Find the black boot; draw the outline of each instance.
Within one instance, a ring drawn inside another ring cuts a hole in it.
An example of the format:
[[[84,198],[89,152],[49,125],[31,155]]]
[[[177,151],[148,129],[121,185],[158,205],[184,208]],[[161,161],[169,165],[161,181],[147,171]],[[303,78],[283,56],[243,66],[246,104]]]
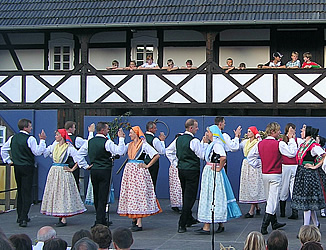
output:
[[[261,229],[261,233],[264,235],[268,234],[268,233],[267,229],[271,221],[271,216],[273,215],[266,213],[265,213],[262,224]]]
[[[285,217],[285,211],[286,205],[286,201],[281,201],[280,199],[280,217]]]
[[[296,209],[292,209],[292,215],[287,218],[289,219],[298,219],[298,210]]]
[[[285,223],[278,223],[277,220],[276,214],[272,215],[271,214],[271,219],[272,229],[275,230],[279,228],[283,227],[287,224]]]

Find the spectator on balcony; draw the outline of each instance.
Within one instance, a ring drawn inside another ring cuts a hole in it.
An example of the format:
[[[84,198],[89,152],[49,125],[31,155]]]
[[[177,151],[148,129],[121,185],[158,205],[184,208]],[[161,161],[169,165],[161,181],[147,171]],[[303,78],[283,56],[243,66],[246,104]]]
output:
[[[291,61],[287,62],[286,64],[286,68],[293,68],[291,69],[297,68],[301,68],[301,64],[300,60],[298,60],[299,53],[294,51],[293,51],[291,55]]]
[[[226,69],[225,73],[229,73],[231,70],[235,69],[235,66],[233,64],[233,59],[231,58],[229,58],[226,60],[227,66],[222,67],[222,69]]]
[[[273,54],[273,60],[272,60],[269,62],[268,62],[262,66],[263,69],[272,68],[285,68],[286,66],[282,63],[281,59],[283,56],[280,52],[276,52],[274,53]]]
[[[311,61],[312,57],[312,54],[309,52],[305,52],[304,54],[303,52],[303,57],[304,63],[302,64],[302,68],[321,68],[321,66],[320,65],[316,63]]]
[[[107,70],[121,70],[124,69],[119,67],[119,62],[117,60],[113,60],[112,62],[112,66],[110,67],[106,67]]]
[[[191,59],[188,59],[186,62],[186,66],[181,67],[181,69],[197,69],[197,67],[193,66],[193,63]]]
[[[124,68],[124,70],[136,70],[137,69],[136,62],[135,60],[131,60],[129,66]]]
[[[173,60],[172,59],[168,59],[167,62],[167,66],[163,67],[162,68],[162,69],[166,69],[168,71],[173,71],[179,69],[179,67],[175,65]]]
[[[146,63],[145,63],[142,65],[137,68],[139,69],[160,69],[160,68],[157,64],[153,62],[153,57],[150,55],[149,54],[146,58]]]
[[[243,61],[241,64],[240,62],[238,69],[242,70],[245,69],[246,69],[246,65]]]

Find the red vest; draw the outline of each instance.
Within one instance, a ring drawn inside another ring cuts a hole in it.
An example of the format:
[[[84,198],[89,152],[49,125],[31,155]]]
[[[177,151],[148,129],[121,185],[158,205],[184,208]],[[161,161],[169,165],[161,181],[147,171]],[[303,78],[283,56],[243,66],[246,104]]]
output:
[[[282,155],[282,160],[284,165],[296,165],[298,164],[296,158],[297,157],[290,158],[284,155]],[[295,140],[296,144],[298,144],[297,139],[296,137]]]
[[[262,164],[262,173],[265,174],[281,174],[282,172],[282,156],[279,150],[279,141],[278,141],[274,139],[265,139],[258,143],[258,149]]]

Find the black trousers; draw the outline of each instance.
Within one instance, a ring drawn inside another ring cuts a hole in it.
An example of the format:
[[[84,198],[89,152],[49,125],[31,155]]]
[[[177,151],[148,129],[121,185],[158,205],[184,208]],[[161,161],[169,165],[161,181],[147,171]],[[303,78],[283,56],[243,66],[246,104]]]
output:
[[[15,177],[17,185],[17,207],[18,221],[20,222],[24,220],[27,221],[28,217],[29,210],[32,203],[32,192],[33,176],[35,167],[33,166],[21,166],[15,165],[14,167]]]
[[[106,225],[106,205],[108,200],[108,196],[110,188],[111,174],[112,170],[110,169],[106,169],[102,170],[98,169],[91,169],[91,181],[93,186],[94,204],[96,212],[96,224],[101,224]]]
[[[181,227],[185,227],[187,223],[189,223],[193,220],[192,213],[192,208],[196,200],[197,196],[199,181],[200,174],[200,170],[188,170],[178,169],[178,172],[181,185],[183,198],[182,199],[183,203],[182,212],[179,221],[179,226]]]
[[[156,192],[156,184],[158,176],[159,168],[159,164],[156,164],[152,165],[149,169],[149,170],[153,184],[155,192]]]

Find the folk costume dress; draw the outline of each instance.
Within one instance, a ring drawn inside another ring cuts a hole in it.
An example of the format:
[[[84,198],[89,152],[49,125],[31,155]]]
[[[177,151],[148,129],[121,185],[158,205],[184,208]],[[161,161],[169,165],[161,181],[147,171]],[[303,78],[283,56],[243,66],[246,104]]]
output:
[[[130,218],[144,218],[162,212],[158,201],[156,197],[152,180],[148,169],[138,167],[139,164],[144,162],[144,159],[146,154],[152,158],[158,153],[149,144],[140,139],[135,147],[133,141],[127,145],[128,159],[123,174],[121,184],[119,201],[117,213],[121,216],[127,216]],[[144,135],[138,126],[132,128],[140,138],[145,136]]]
[[[211,207],[213,199],[214,179],[215,177],[215,187],[214,200],[215,198],[214,223],[221,223],[225,222],[229,219],[233,218],[237,218],[241,216],[241,212],[239,207],[236,202],[231,185],[225,172],[224,168],[218,172],[212,170],[212,166],[217,163],[210,162],[216,155],[227,156],[224,149],[223,136],[217,125],[213,125],[208,128],[213,134],[213,142],[207,147],[205,155],[206,165],[204,168],[202,175],[200,196],[198,208],[198,221],[205,223],[212,223],[212,216]]]
[[[41,207],[41,213],[47,215],[57,217],[68,217],[83,213],[86,209],[81,199],[74,177],[72,173],[64,171],[63,167],[69,165],[65,163],[70,155],[75,160],[73,161],[77,162],[77,151],[70,143],[66,143],[62,145],[58,145],[60,144],[56,142],[48,147],[44,153],[45,157],[49,156],[52,157],[53,161],[52,167],[50,169],[48,174]]]
[[[325,151],[316,143],[314,139],[312,139],[307,142],[302,143],[298,151],[296,156],[298,163],[298,165],[294,183],[293,193],[291,207],[295,209],[307,211],[308,210],[319,210],[326,207],[325,201],[326,197],[325,191],[326,185],[326,175],[322,168],[312,169],[305,168],[304,165],[308,163],[315,165],[321,160],[321,155],[325,154]]]
[[[253,147],[259,141],[255,138],[251,143],[249,139],[245,139],[240,144],[240,148],[243,149],[244,157],[242,163],[240,180],[239,201],[241,203],[247,203],[251,204],[267,202],[265,197],[263,181],[262,176],[261,163],[257,166],[253,167],[248,163],[247,156],[250,151]]]

